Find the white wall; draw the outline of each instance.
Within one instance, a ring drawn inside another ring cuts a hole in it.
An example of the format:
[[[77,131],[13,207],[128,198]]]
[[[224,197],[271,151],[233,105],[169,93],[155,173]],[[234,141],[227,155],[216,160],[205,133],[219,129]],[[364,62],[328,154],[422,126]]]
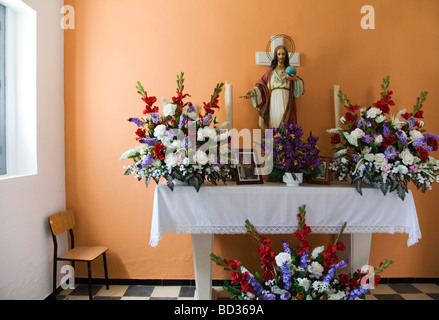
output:
[[[37,153],[38,173],[31,176],[0,180],[0,299],[44,299],[52,292],[52,261],[53,247],[47,220],[48,216],[65,209],[65,170],[64,147],[64,73],[63,69],[64,31],[60,25],[63,0],[22,0],[37,12]]]

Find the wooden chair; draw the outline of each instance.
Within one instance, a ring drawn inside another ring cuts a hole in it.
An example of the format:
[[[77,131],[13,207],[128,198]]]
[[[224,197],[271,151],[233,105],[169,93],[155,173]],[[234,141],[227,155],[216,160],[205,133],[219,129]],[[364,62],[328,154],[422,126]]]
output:
[[[69,210],[50,216],[49,219],[49,224],[51,229],[54,246],[53,277],[53,292],[55,295],[56,289],[57,263],[59,261],[71,261],[74,269],[74,261],[80,261],[87,262],[88,268],[89,298],[93,300],[91,288],[91,262],[101,255],[103,256],[103,260],[105,275],[105,279],[106,289],[109,290],[106,254],[107,248],[102,246],[88,246],[74,247],[74,238],[73,229],[75,226],[75,222],[74,211]],[[57,235],[69,230],[70,236],[70,250],[58,257],[58,252]]]

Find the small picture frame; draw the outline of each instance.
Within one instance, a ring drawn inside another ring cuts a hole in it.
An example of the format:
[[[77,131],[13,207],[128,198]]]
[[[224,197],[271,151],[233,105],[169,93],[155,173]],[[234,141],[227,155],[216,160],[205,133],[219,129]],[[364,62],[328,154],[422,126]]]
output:
[[[239,149],[235,154],[236,172],[235,177],[237,185],[248,184],[263,184],[263,180],[262,175],[258,174],[257,170],[258,166],[257,156],[253,149]]]
[[[331,173],[329,169],[330,161],[331,163],[331,158],[327,157],[319,157],[321,163],[320,168],[322,172],[322,173],[318,175],[315,177],[310,176],[309,182],[313,184],[324,184],[328,185],[331,184]]]

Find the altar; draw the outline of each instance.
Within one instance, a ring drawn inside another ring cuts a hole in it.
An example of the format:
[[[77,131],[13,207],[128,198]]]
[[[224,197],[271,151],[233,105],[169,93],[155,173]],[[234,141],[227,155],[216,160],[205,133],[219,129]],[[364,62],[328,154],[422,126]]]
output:
[[[155,190],[150,240],[149,245],[156,248],[164,233],[184,233],[192,235],[192,241],[197,299],[207,300],[211,299],[212,269],[210,254],[213,250],[214,234],[246,234],[245,219],[249,220],[261,234],[293,234],[297,229],[297,214],[300,206],[305,204],[307,213],[306,219],[313,232],[319,234],[338,234],[343,223],[348,222],[344,234],[351,234],[350,243],[346,243],[351,264],[350,269],[354,270],[368,264],[372,233],[404,233],[408,235],[407,246],[416,244],[421,236],[415,204],[410,190],[403,202],[395,193],[383,195],[379,189],[371,188],[363,188],[363,195],[358,194],[352,185],[344,183],[335,183],[328,185],[303,184],[299,187],[289,187],[281,183],[269,183],[250,185],[237,185],[233,181],[226,184],[210,185],[205,183],[198,193],[192,186],[176,186],[172,192],[165,183],[158,184]]]

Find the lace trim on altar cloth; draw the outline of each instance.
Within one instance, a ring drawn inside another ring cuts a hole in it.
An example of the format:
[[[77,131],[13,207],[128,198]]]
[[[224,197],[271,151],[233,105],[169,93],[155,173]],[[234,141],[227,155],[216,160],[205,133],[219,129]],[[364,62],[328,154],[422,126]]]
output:
[[[406,226],[347,226],[344,232],[345,234],[354,233],[388,233],[392,234],[397,233],[404,233],[410,235],[406,245],[410,246],[418,242],[421,237],[421,232],[418,230],[413,230]],[[172,232],[178,233],[207,234],[245,234],[247,231],[244,226],[180,226],[175,228]],[[289,234],[293,233],[297,230],[297,226],[262,226],[256,227],[255,225],[257,231],[262,234]],[[338,234],[340,230],[340,226],[310,226],[313,233],[320,234]]]
[[[176,227],[172,226],[161,226],[161,233],[192,234],[246,234],[248,230],[243,226],[182,226]],[[398,233],[404,233],[409,235],[407,242],[407,246],[409,247],[417,243],[422,236],[420,230],[413,230],[406,226],[347,226],[344,232],[345,234],[366,233],[387,233],[391,234]],[[289,234],[294,233],[297,229],[297,227],[289,226],[255,226],[257,231],[262,234]],[[313,233],[320,234],[337,234],[340,230],[340,226],[310,226]],[[154,247],[158,245],[158,243],[161,238],[161,234],[151,235],[150,245]]]

